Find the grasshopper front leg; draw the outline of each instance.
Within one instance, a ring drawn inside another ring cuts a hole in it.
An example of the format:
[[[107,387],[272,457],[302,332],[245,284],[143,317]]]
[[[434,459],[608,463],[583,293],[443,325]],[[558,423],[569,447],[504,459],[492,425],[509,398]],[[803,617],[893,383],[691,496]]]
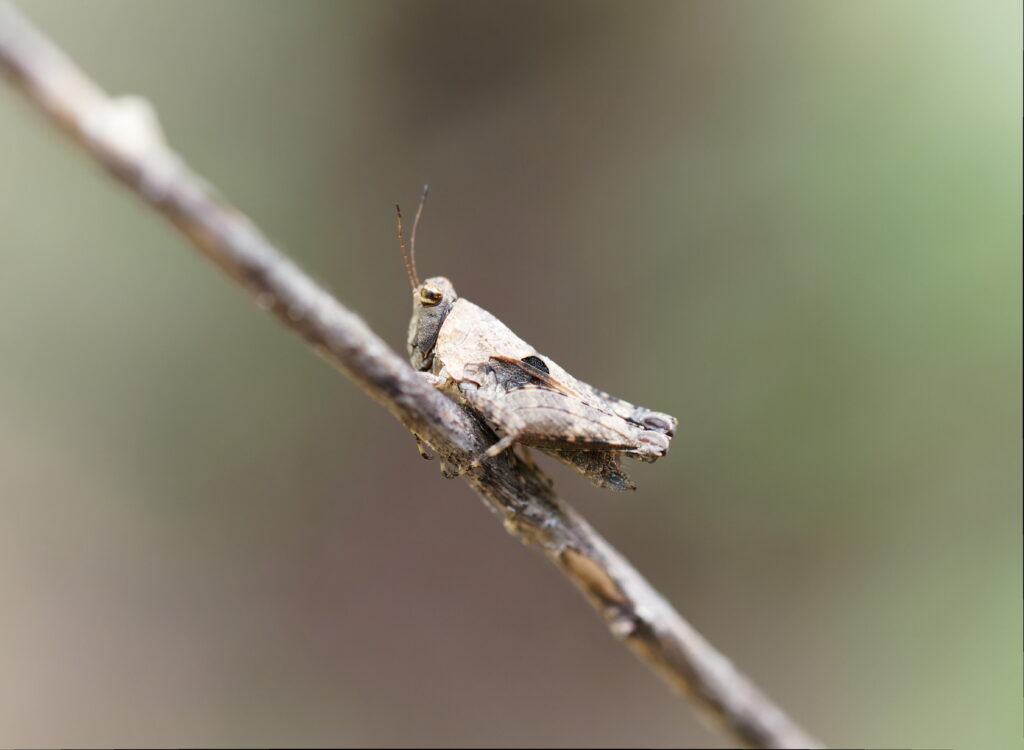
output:
[[[429,384],[448,395],[451,380],[443,369],[441,374],[436,374],[420,370],[419,375]],[[451,479],[460,476],[470,469],[478,467],[483,459],[488,456],[482,454],[471,462],[465,470],[454,469],[442,461],[441,471],[445,478]],[[432,457],[427,451],[426,445],[418,436],[414,436],[420,456],[429,461]],[[492,454],[496,455],[506,449],[511,443],[511,441]],[[495,450],[496,445],[488,450]]]
[[[445,383],[445,379],[432,373],[426,372],[418,372],[428,383],[436,388],[441,389]],[[422,441],[418,435],[414,435],[417,449],[422,458],[426,460],[431,460],[432,456],[428,452],[426,444]]]

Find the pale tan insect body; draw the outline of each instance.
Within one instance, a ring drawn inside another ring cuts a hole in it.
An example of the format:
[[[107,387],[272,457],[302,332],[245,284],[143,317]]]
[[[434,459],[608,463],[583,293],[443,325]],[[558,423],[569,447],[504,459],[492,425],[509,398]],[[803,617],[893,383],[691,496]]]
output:
[[[455,294],[454,287],[444,277],[433,277],[414,289],[414,311],[409,332],[410,361],[437,386],[480,414],[501,438],[484,456],[489,458],[516,444],[538,448],[579,471],[596,484],[613,489],[632,489],[632,485],[621,469],[619,458],[623,455],[650,462],[666,454],[677,423],[674,417],[625,402],[576,379],[550,358],[540,354],[489,312]]]

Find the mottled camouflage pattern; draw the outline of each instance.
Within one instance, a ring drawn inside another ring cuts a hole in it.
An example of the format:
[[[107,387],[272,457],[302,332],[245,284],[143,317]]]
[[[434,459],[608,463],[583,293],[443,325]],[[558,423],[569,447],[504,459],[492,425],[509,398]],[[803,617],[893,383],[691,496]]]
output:
[[[579,471],[599,486],[618,490],[635,488],[620,467],[622,455],[651,462],[666,454],[677,423],[676,418],[625,402],[578,380],[550,359],[538,353],[491,314],[457,295],[448,279],[436,277],[419,284],[414,293],[414,310],[407,341],[412,365],[431,376],[431,382],[479,413],[502,439],[484,455],[491,456],[516,443],[537,448]]]

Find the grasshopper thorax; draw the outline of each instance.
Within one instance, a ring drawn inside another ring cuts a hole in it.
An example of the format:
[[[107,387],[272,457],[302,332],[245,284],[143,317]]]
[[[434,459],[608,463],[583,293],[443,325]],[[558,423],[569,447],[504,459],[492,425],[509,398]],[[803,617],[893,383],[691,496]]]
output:
[[[446,317],[457,297],[452,283],[446,277],[432,277],[419,284],[413,291],[413,314],[410,322],[408,338],[408,349],[412,366],[418,370],[429,371],[433,363],[433,350],[440,330]]]

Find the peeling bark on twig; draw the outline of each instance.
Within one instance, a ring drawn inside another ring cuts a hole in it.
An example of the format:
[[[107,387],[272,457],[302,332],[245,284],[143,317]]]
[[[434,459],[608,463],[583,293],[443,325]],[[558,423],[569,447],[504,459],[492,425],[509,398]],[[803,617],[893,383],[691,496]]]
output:
[[[430,386],[356,315],[326,292],[277,249],[246,217],[225,202],[167,146],[152,107],[137,97],[110,98],[61,51],[10,6],[0,2],[0,71],[93,158],[185,233],[199,249],[251,293],[259,306],[273,313],[288,328],[304,337],[316,352],[345,373],[437,453],[447,465],[466,471],[465,479],[490,508],[501,516],[508,532],[539,547],[582,592],[619,640],[739,742],[754,747],[815,747],[820,746],[760,692],[675,611],[647,581],[577,513],[555,495],[550,481],[536,466],[513,449],[475,469],[469,462],[494,441],[494,435],[471,414]]]

